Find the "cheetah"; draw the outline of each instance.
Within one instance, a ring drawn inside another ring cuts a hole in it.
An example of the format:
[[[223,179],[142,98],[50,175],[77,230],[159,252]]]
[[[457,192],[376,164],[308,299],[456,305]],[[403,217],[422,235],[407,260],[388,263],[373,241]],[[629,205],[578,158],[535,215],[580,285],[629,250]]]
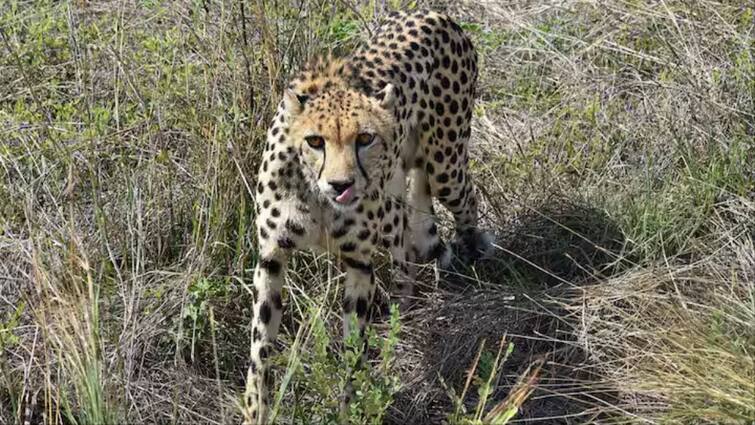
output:
[[[365,329],[367,313],[376,290],[372,256],[381,247],[391,254],[398,296],[404,298],[413,292],[414,264],[435,260],[448,262],[450,247],[439,238],[433,212],[433,197],[453,213],[458,244],[475,254],[489,246],[487,234],[478,230],[478,200],[467,167],[477,69],[477,54],[469,38],[455,22],[439,12],[420,11],[412,13],[395,12],[386,18],[370,42],[343,60],[329,57],[312,62],[287,86],[267,135],[256,186],[257,230],[260,257],[253,274],[255,300],[251,331],[252,347],[244,404],[245,423],[266,423],[272,375],[267,360],[278,332],[283,307],[281,293],[287,260],[296,249],[323,249],[336,254],[345,273],[343,308],[345,336],[350,332],[354,314],[360,335]]]

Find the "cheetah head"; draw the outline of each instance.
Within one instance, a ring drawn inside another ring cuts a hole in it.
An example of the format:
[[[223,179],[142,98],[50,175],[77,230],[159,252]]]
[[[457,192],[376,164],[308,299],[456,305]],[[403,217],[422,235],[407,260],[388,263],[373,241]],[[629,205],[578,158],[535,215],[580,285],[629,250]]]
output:
[[[298,150],[304,176],[312,190],[340,211],[354,208],[368,193],[372,193],[381,183],[385,170],[389,165],[389,154],[396,151],[393,142],[396,125],[393,110],[396,89],[390,84],[371,96],[361,91],[345,85],[332,85],[314,94],[301,95],[290,89],[284,94],[284,104],[290,118],[290,137]]]

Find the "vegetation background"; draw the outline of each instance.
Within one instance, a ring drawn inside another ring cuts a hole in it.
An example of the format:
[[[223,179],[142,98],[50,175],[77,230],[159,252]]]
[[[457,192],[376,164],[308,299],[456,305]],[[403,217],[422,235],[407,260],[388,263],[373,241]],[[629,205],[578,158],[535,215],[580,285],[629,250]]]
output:
[[[478,1],[228,0],[49,1],[7,0],[0,2],[0,424],[231,423],[240,420],[236,403],[244,388],[251,308],[250,271],[256,261],[252,204],[256,165],[267,125],[287,78],[309,58],[330,51],[347,54],[389,10],[428,7],[449,12],[474,39],[482,67],[472,138],[472,171],[483,197],[483,225],[497,236],[493,258],[443,274],[424,270],[417,307],[403,318],[376,310],[371,353],[374,373],[361,373],[361,393],[352,413],[356,422],[397,424],[484,423],[506,410],[505,421],[539,423],[751,423],[755,418],[755,34],[752,2],[737,0]],[[338,271],[327,258],[301,254],[288,278],[278,375],[277,416],[279,423],[315,423],[332,417],[349,350],[340,355]]]

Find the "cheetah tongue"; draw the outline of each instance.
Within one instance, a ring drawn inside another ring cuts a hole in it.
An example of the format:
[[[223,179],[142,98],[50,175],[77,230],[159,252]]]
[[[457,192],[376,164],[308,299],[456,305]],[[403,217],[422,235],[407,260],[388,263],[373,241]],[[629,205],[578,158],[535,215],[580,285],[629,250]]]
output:
[[[347,204],[353,199],[354,195],[354,190],[353,186],[351,186],[345,190],[339,195],[335,198],[336,202],[343,204]]]

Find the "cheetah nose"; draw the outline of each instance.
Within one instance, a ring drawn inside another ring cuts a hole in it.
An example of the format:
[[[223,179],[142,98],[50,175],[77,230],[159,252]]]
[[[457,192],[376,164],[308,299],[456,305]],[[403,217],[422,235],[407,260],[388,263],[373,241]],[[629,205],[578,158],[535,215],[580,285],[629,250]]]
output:
[[[354,184],[354,180],[352,179],[350,180],[328,181],[328,182],[335,191],[339,194],[343,193],[347,190]]]

